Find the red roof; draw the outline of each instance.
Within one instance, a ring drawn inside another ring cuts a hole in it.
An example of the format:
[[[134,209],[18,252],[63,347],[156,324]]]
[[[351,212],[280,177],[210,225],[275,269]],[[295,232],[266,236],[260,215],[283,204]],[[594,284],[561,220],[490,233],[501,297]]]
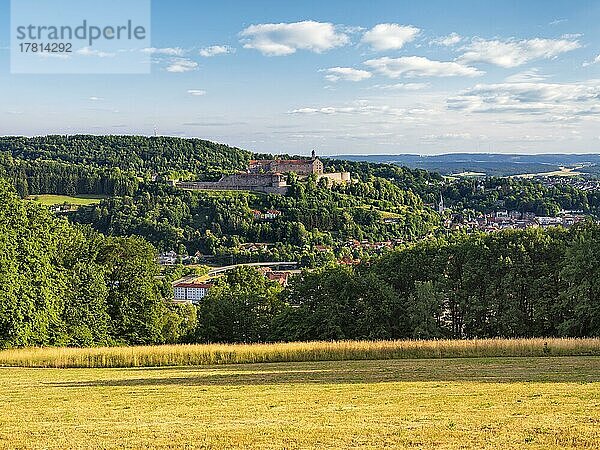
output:
[[[281,160],[251,160],[250,159],[249,164],[266,164],[275,163],[296,164],[304,164],[311,163],[315,160],[308,159],[304,159],[288,160],[279,159]]]
[[[285,285],[287,282],[287,278],[288,280],[289,273],[283,272],[268,272],[266,275],[269,280],[279,282],[279,283]]]

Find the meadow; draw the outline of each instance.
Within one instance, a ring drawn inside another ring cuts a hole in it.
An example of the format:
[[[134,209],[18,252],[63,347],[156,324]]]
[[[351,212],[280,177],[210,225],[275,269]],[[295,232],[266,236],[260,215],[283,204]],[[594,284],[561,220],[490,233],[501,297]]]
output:
[[[178,448],[201,449],[248,448],[280,449],[345,448],[541,449],[598,448],[600,441],[600,358],[596,357],[520,357],[299,362],[189,367],[80,369],[0,368],[0,448],[21,449],[112,448]]]
[[[79,194],[76,196],[72,196],[48,194],[41,194],[39,195],[35,195],[28,197],[28,200],[34,201],[45,206],[49,206],[67,204],[75,206],[87,206],[100,203],[101,200],[107,196]]]
[[[364,360],[496,357],[575,356],[600,356],[600,339],[555,339],[536,338],[530,339],[428,340],[304,342],[257,344],[212,344],[79,348],[19,348],[0,351],[0,366],[63,368],[160,367],[165,366],[187,366],[286,362]]]

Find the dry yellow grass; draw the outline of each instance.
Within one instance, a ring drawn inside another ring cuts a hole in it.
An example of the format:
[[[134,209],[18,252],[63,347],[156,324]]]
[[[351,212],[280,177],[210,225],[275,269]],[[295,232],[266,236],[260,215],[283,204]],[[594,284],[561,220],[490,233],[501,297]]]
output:
[[[0,368],[0,448],[21,449],[60,449],[77,448],[120,449],[159,448],[217,449],[234,448],[287,449],[359,448],[453,449],[551,449],[598,448],[600,444],[600,357],[548,357],[544,358],[488,358],[368,361],[337,361],[166,368],[56,369]]]
[[[201,365],[315,361],[401,359],[412,358],[442,358],[524,356],[600,356],[600,339],[505,339],[406,341],[354,341],[259,344],[205,345],[178,345],[100,348],[42,348],[0,350],[0,366],[75,368],[143,367]]]

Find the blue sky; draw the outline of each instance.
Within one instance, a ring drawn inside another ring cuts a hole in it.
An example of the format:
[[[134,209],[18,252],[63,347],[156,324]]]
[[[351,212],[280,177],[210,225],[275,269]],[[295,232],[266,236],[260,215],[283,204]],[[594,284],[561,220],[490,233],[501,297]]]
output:
[[[0,135],[35,135],[55,133],[152,134],[156,128],[160,134],[209,139],[257,151],[308,154],[314,148],[321,154],[363,154],[473,152],[536,153],[561,152],[600,152],[600,1],[433,1],[411,2],[387,1],[225,1],[219,2],[153,1],[151,45],[136,50],[153,58],[151,74],[132,75],[19,75],[10,73],[10,1],[0,0]]]

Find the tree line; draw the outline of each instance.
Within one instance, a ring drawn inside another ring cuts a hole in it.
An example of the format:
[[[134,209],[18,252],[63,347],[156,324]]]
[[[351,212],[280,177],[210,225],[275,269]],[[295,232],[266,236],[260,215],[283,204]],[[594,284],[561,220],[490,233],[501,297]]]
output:
[[[199,308],[199,318],[203,323],[199,337],[202,342],[227,341],[245,342],[268,340],[277,341],[359,339],[403,339],[525,337],[558,336],[584,337],[600,336],[600,226],[591,222],[568,230],[562,228],[509,230],[487,234],[460,235],[424,240],[354,267],[333,265],[305,272],[279,293],[268,296],[265,291],[250,291],[231,300],[219,290],[212,291]],[[253,318],[245,317],[242,324],[230,309],[235,302],[253,306]],[[245,283],[234,278],[227,281],[233,290],[242,288]]]

